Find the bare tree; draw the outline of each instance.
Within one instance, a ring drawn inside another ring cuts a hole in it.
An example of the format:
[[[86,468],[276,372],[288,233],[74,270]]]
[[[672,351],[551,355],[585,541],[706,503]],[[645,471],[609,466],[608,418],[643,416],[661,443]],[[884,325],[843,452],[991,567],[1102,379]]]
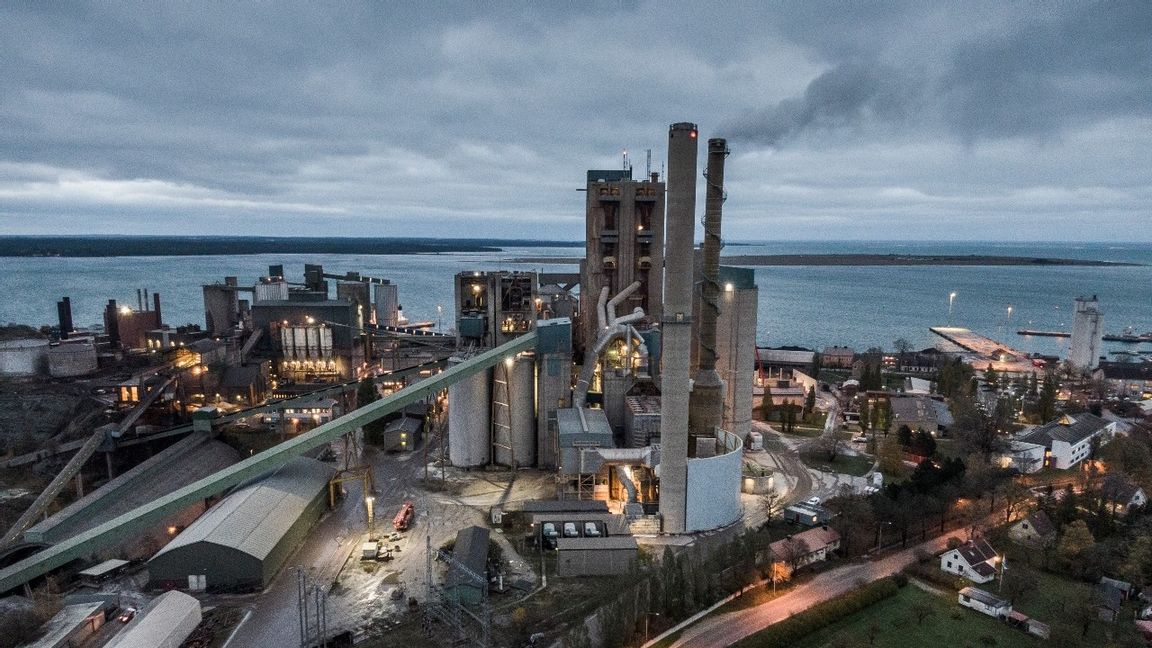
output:
[[[770,524],[775,516],[780,513],[784,507],[784,499],[782,495],[773,488],[761,495],[760,500],[760,506],[762,511],[766,516],[766,524]]]

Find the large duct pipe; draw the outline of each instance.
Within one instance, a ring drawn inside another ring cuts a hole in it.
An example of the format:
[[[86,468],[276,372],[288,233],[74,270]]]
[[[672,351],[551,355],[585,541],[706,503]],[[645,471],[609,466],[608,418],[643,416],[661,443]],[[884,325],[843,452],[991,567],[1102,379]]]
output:
[[[661,391],[662,395],[661,422],[660,508],[664,531],[670,533],[684,533],[686,521],[687,457],[688,445],[689,381],[693,274],[692,255],[694,235],[698,129],[693,123],[677,123],[670,126],[668,155],[665,263],[663,312],[661,317],[662,353]]]
[[[728,151],[725,139],[715,138],[708,141],[707,181],[702,264],[701,308],[699,327],[699,365],[692,393],[689,423],[693,435],[712,436],[716,428],[721,426],[723,419],[724,385],[717,371],[716,334],[719,311],[719,261],[720,257],[722,205],[724,201],[724,166]]]

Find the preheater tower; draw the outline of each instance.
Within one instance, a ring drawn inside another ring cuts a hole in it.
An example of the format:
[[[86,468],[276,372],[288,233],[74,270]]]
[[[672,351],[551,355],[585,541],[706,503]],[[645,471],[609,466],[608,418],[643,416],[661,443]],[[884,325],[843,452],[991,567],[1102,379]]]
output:
[[[698,139],[698,130],[696,124],[683,122],[670,125],[668,150],[666,243],[665,250],[664,300],[661,322],[662,334],[660,507],[664,533],[684,533],[686,513],[690,349],[692,342],[693,255]]]

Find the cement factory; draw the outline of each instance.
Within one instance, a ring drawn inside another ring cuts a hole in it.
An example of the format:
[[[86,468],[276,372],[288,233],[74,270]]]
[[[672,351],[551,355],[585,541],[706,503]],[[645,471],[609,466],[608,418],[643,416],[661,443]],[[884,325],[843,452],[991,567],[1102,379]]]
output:
[[[305,264],[303,282],[292,282],[279,264],[249,287],[232,277],[203,287],[205,325],[172,328],[163,322],[160,295],[138,290],[136,309],[109,300],[102,327],[77,328],[67,296],[58,303],[59,325],[48,338],[31,330],[0,342],[0,372],[7,378],[50,375],[55,378],[116,375],[100,392],[125,415],[73,444],[9,458],[5,466],[59,465],[52,482],[3,537],[0,592],[20,591],[86,564],[117,571],[130,561],[147,561],[147,587],[201,593],[271,588],[315,523],[358,486],[368,518],[368,539],[384,548],[389,539],[373,531],[374,507],[388,470],[365,464],[361,448],[368,440],[399,456],[422,450],[421,468],[472,479],[536,480],[535,503],[522,504],[537,540],[559,550],[558,576],[624,573],[636,561],[637,537],[674,537],[726,528],[741,522],[742,457],[752,418],[757,292],[751,270],[720,266],[726,139],[707,140],[703,245],[695,248],[699,131],[693,123],[675,123],[669,129],[667,174],[633,178],[631,168],[588,171],[585,184],[587,244],[578,274],[462,269],[452,280],[456,323],[452,330],[404,319],[398,286],[389,280]],[[483,564],[467,566],[467,551],[456,550],[445,585],[435,587],[429,566],[426,606],[443,611],[462,598],[461,589]],[[220,439],[221,430],[251,421],[270,425],[265,446],[243,453]],[[408,502],[397,516],[397,531],[425,515],[436,526],[432,505]],[[326,620],[307,615],[301,602],[301,645],[322,634]],[[51,502],[71,485],[77,499],[58,511]],[[482,530],[459,529],[458,549]]]

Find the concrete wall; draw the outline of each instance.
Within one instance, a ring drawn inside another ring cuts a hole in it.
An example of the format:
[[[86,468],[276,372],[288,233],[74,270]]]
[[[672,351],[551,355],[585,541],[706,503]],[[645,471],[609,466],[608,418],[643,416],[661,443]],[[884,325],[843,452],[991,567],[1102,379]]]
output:
[[[721,430],[717,451],[725,453],[714,457],[688,459],[687,479],[686,532],[709,530],[725,526],[739,519],[743,512],[740,497],[742,481],[742,441],[730,433]]]

